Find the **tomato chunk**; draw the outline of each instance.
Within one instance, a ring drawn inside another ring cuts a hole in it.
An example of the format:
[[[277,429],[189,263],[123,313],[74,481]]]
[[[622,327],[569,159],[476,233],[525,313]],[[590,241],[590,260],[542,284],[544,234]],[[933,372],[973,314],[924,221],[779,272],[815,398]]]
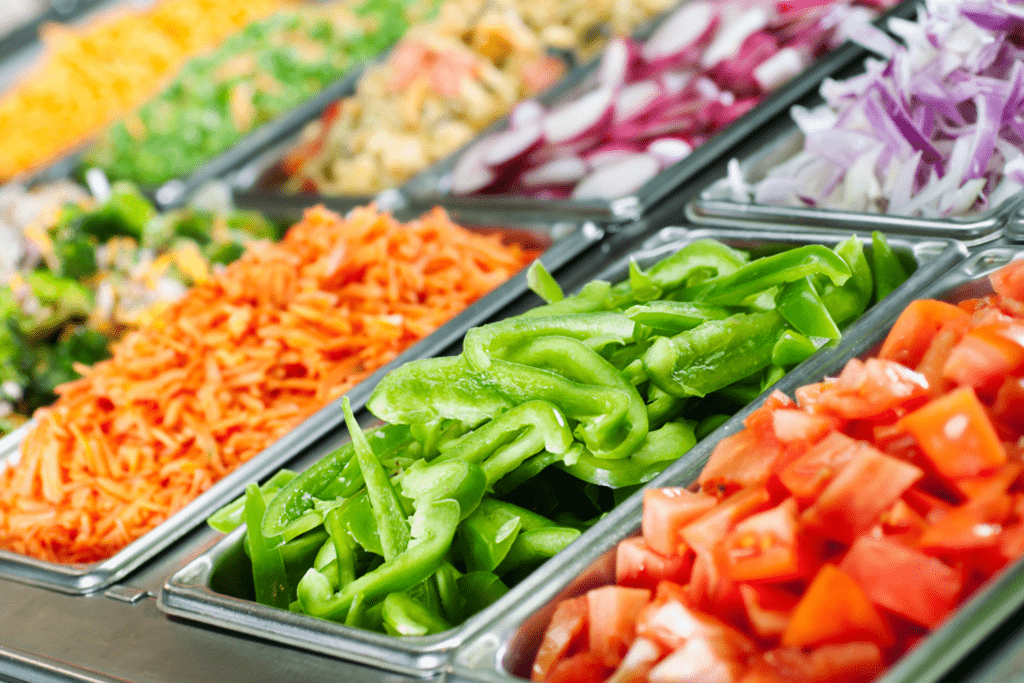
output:
[[[922,470],[911,464],[884,454],[863,442],[852,458],[828,484],[813,505],[805,510],[801,520],[817,529],[828,538],[848,543],[871,528],[882,514],[914,484],[923,474]]]
[[[942,327],[955,323],[966,324],[970,316],[954,305],[935,300],[918,300],[909,304],[897,320],[884,342],[878,356],[881,359],[894,361],[911,368],[916,367],[922,360],[931,340]]]
[[[732,579],[739,582],[764,580],[775,581],[789,580],[798,576],[800,567],[797,543],[797,504],[794,498],[788,498],[775,508],[755,514],[739,522],[724,541],[724,547],[728,572]]]
[[[934,558],[890,540],[861,536],[853,545],[840,564],[840,568],[857,582],[874,603],[891,610],[924,627],[933,628],[956,606],[963,583],[963,577],[961,572]]]
[[[606,586],[587,592],[589,641],[590,651],[599,657],[604,664],[611,667],[618,666],[635,637],[635,625],[638,617],[650,600],[650,591],[645,589],[614,586]]]
[[[807,500],[817,497],[829,482],[854,456],[863,447],[860,442],[840,432],[833,432],[809,449],[806,453],[783,468],[778,474],[781,483],[797,498]]]
[[[795,608],[792,618],[782,637],[782,645],[787,646],[813,646],[831,643],[869,641],[885,647],[893,642],[893,638],[877,611],[856,581],[832,564],[826,564],[820,570]]]
[[[928,394],[928,384],[923,376],[897,363],[872,358],[864,362],[854,359],[848,362],[840,376],[814,396],[798,395],[803,405],[812,412],[830,414],[843,419],[858,419],[875,417]]]
[[[747,584],[742,584],[738,587],[742,597],[748,620],[756,633],[760,636],[765,638],[782,635],[788,625],[792,612],[799,598],[792,594],[770,585],[755,586]]]
[[[1024,261],[1015,260],[993,273],[989,278],[995,292],[1000,295],[1024,302]]]
[[[546,679],[552,667],[578,647],[584,645],[583,641],[587,633],[588,599],[584,596],[579,598],[564,600],[556,607],[537,653],[531,672],[531,680],[538,681]]]
[[[654,667],[647,676],[650,683],[736,683],[747,668],[740,658],[742,653],[726,641],[701,637],[691,637],[684,644]]]
[[[689,556],[674,555],[670,556],[663,555],[650,548],[642,536],[620,541],[616,551],[616,581],[619,585],[654,590],[661,581],[668,580],[685,584],[689,577],[689,571],[692,561]]]
[[[699,554],[713,555],[714,548],[736,522],[768,504],[770,496],[767,490],[762,487],[743,489],[729,497],[716,507],[684,527],[681,533],[682,537],[689,547]]]
[[[642,519],[642,531],[643,537],[649,547],[657,552],[667,556],[678,554],[681,540],[680,531],[688,523],[715,507],[718,499],[704,493],[694,493],[684,488],[676,487],[644,490],[644,499]]]
[[[950,352],[943,367],[943,376],[961,386],[970,386],[981,392],[990,392],[998,388],[1005,376],[1018,373],[1024,366],[1024,326],[1007,323],[997,323],[978,326],[966,333]]]
[[[587,651],[578,654],[568,659],[558,662],[551,670],[546,680],[550,683],[600,683],[606,679],[613,669],[605,664],[601,658],[591,651]]]
[[[930,402],[921,408],[903,417],[901,421],[902,426],[913,435],[926,455],[940,474],[952,478],[975,476],[987,470],[991,470],[1006,462],[1007,454],[973,388],[963,387]]]
[[[768,480],[783,452],[782,444],[773,438],[766,439],[764,433],[749,428],[725,438],[719,442],[701,473],[698,480],[702,490],[711,494],[730,494],[739,488],[763,484]]]

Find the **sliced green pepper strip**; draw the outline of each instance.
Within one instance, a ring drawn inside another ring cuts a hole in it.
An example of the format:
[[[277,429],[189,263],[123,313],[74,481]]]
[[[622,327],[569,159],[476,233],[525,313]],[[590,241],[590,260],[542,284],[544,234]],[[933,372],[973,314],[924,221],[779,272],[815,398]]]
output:
[[[421,602],[403,593],[391,593],[384,599],[382,612],[385,630],[388,634],[398,636],[423,636],[446,631],[452,627],[441,615],[437,614]]]
[[[447,620],[454,624],[462,622],[462,599],[459,593],[457,581],[461,574],[450,562],[445,561],[441,563],[432,578],[435,583],[441,604],[441,608]]]
[[[347,626],[358,628],[368,628],[365,624],[366,606],[364,595],[359,592],[353,599],[348,612],[343,623]]]
[[[498,566],[507,554],[520,530],[522,525],[521,517],[514,511],[505,507],[481,506],[459,526],[458,535],[461,552],[468,571],[492,571]]]
[[[372,603],[390,593],[405,591],[429,577],[436,570],[451,546],[459,521],[460,513],[458,503],[451,500],[430,502],[417,509],[412,518],[411,532],[412,538],[407,549],[399,555],[360,577],[333,595],[303,601],[303,608],[306,613],[316,617],[334,620],[344,620],[355,596],[362,593],[367,603]]]
[[[778,300],[777,309],[791,326],[803,335],[833,339],[840,338],[841,332],[814,287],[810,277],[804,277],[785,286]]]
[[[463,618],[467,619],[495,602],[507,593],[509,589],[495,573],[483,571],[468,572],[460,577],[457,582],[460,593],[465,598],[465,604],[463,608]]]
[[[837,286],[844,284],[851,276],[850,268],[841,256],[821,245],[806,245],[753,261],[727,276],[719,277],[683,291],[682,295],[684,300],[721,305],[738,305],[748,297],[774,286],[798,280],[809,275],[825,275]]]
[[[362,474],[354,455],[354,445],[350,442],[326,456],[286,484],[268,504],[263,523],[263,533],[269,537],[283,534],[290,525],[315,507],[317,500],[331,500],[337,497],[350,497],[364,485]],[[401,425],[385,425],[369,434],[368,438],[375,452],[384,454],[391,453],[408,445],[412,440],[408,427]]]
[[[834,252],[841,257],[851,270],[851,277],[849,281],[841,285],[856,292],[859,296],[858,307],[862,313],[870,305],[874,289],[874,279],[864,250],[864,246],[860,239],[855,236],[851,236],[835,247]]]
[[[391,483],[390,479],[353,416],[350,403],[346,395],[342,405],[346,423],[349,429],[358,462],[362,472],[374,516],[378,523],[383,553],[386,561],[394,559],[409,545],[409,525],[402,505]]]
[[[379,527],[375,519],[367,490],[364,488],[346,500],[338,509],[337,514],[342,525],[355,542],[368,552],[383,556],[383,550],[380,538]]]
[[[517,317],[525,318],[543,317],[614,310],[622,305],[627,305],[631,300],[627,289],[615,288],[608,282],[600,280],[594,280],[584,285],[578,294],[530,310]]]
[[[611,460],[595,457],[584,449],[575,462],[556,463],[559,468],[586,482],[615,489],[647,483],[696,444],[693,422],[689,421],[668,422],[657,430],[651,431],[642,445],[631,457],[623,460]]]
[[[614,459],[628,457],[642,442],[648,430],[646,405],[635,387],[610,363],[580,341],[566,337],[550,336],[534,339],[509,357],[514,362],[558,373],[581,385],[585,385],[588,392],[595,388],[610,389],[621,393],[627,403],[623,412],[611,412],[593,417],[579,416],[578,434],[596,456]],[[549,400],[560,406],[559,396],[551,396]]]
[[[650,281],[666,292],[685,286],[689,277],[702,270],[710,270],[715,272],[715,276],[719,278],[730,275],[748,263],[750,255],[713,240],[696,240],[669,256],[652,265],[646,274]]]
[[[442,418],[459,420],[472,426],[492,418],[513,405],[509,399],[482,381],[461,356],[418,360],[402,365],[388,373],[377,386],[366,406],[379,419],[395,424],[430,423]]]
[[[698,441],[702,440],[713,432],[719,427],[730,419],[731,416],[727,414],[713,414],[705,418],[698,423],[695,429],[695,436]]]
[[[876,231],[872,233],[872,256],[871,263],[875,286],[874,301],[880,301],[886,297],[910,276],[904,266],[887,241],[883,233]]]
[[[273,542],[262,534],[262,525],[265,509],[263,498],[259,488],[254,482],[247,486],[246,493],[245,514],[256,599],[258,603],[283,609],[287,609],[290,602],[285,566],[280,553]]]
[[[779,338],[772,350],[772,364],[778,366],[785,367],[797,365],[813,355],[819,347],[809,338],[792,330],[786,330]]]
[[[564,294],[560,286],[555,279],[544,266],[540,260],[535,260],[528,268],[526,273],[527,285],[531,291],[535,293],[548,304],[564,300]]]
[[[508,410],[455,442],[433,462],[456,460],[485,464],[484,470],[488,475],[488,486],[494,483],[492,477],[497,469],[496,464],[486,465],[495,450],[510,443],[525,442],[528,451],[523,459],[543,449],[553,453],[564,453],[573,442],[572,434],[562,413],[551,403],[539,400],[528,400]]]
[[[637,327],[634,322],[619,312],[599,312],[545,317],[512,318],[470,329],[465,336],[463,354],[470,367],[478,371],[488,370],[492,358],[505,358],[507,353],[515,351],[518,347],[539,337],[554,335],[579,340],[591,348],[601,348],[611,343],[625,345],[634,342]]]
[[[498,480],[493,487],[495,494],[499,496],[503,496],[534,477],[551,465],[562,460],[564,454],[555,454],[547,451],[543,451],[527,459],[514,470]]]
[[[625,311],[625,315],[636,322],[652,328],[661,334],[672,336],[696,326],[708,320],[717,319],[723,319],[729,316],[729,312],[721,307],[704,305],[699,303],[659,300],[643,304],[632,306]]]
[[[325,515],[325,526],[335,547],[337,571],[338,575],[337,584],[340,589],[355,579],[356,569],[355,542],[345,529],[341,513],[341,508],[335,508]]]
[[[552,527],[521,532],[516,538],[501,564],[495,569],[495,573],[500,576],[513,569],[523,566],[536,564],[552,557],[578,538],[581,534],[580,530],[570,527]]]
[[[221,508],[208,518],[207,523],[211,528],[222,533],[229,533],[239,526],[244,522],[245,494]],[[294,471],[283,469],[276,473],[259,488],[264,497],[265,502],[269,502],[279,490],[298,475]]]
[[[656,340],[644,357],[644,364],[653,383],[665,392],[678,397],[703,396],[763,369],[771,362],[772,349],[786,326],[784,318],[776,311],[757,313],[737,314],[727,319],[709,321],[693,329],[671,338],[662,337]]]
[[[781,366],[772,364],[768,369],[760,385],[760,390],[758,393],[762,392],[766,389],[782,379],[786,373],[786,369]]]
[[[415,462],[404,474],[401,480],[403,495],[414,501],[414,506],[418,506],[421,501],[452,499],[459,503],[461,512],[460,517],[465,520],[476,508],[485,493],[488,483],[486,474],[479,464],[460,459],[432,463],[428,465],[422,461]]]

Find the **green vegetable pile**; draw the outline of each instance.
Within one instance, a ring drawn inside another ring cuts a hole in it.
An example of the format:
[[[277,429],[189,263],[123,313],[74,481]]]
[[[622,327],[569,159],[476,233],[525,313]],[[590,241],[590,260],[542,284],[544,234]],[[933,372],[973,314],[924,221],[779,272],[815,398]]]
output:
[[[615,284],[595,280],[568,299],[537,262],[530,270],[531,287],[549,302],[521,316],[469,330],[460,356],[413,361],[391,372],[378,385],[367,408],[387,424],[364,435],[345,405],[352,441],[298,475],[285,471],[210,518],[211,525],[225,532],[246,522],[246,550],[252,569],[251,597],[259,602],[394,635],[427,635],[447,630],[492,603],[539,564],[568,545],[614,505],[646,483],[785,372],[840,336],[840,329],[906,278],[906,271],[879,233],[875,235],[870,261],[860,240],[851,237],[832,250],[813,244],[758,259],[712,240],[695,241],[645,270],[632,262],[628,280]]]
[[[110,356],[110,344],[126,334],[137,316],[152,305],[167,300],[160,286],[173,285],[171,295],[195,283],[190,274],[175,266],[172,256],[191,254],[205,271],[211,264],[232,262],[243,253],[245,244],[254,239],[278,239],[280,229],[256,213],[235,211],[225,216],[190,208],[162,214],[130,183],[115,183],[108,199],[96,205],[66,204],[37,247],[42,257],[20,269],[9,282],[0,287],[0,419],[0,435],[8,433],[29,418],[34,411],[56,400],[55,387],[81,377],[74,364],[91,365]],[[156,279],[142,272],[163,254],[172,264]],[[109,298],[107,307],[98,304],[103,291]]]
[[[356,65],[371,58],[398,41],[408,26],[406,11],[407,0],[366,0],[351,12],[342,6],[308,7],[282,12],[246,27],[209,54],[192,59],[164,91],[125,120],[112,125],[101,140],[86,153],[86,164],[104,169],[108,176],[151,186],[193,173],[204,163],[233,146],[241,137],[305,102]]]

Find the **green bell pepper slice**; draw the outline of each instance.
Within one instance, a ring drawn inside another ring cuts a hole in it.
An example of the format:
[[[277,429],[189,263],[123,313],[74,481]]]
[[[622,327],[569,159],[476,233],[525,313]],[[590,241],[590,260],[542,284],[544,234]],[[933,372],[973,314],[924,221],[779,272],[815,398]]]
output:
[[[841,332],[815,288],[810,277],[804,277],[785,286],[778,300],[777,309],[786,320],[794,329],[806,336],[833,339],[840,338]]]
[[[430,609],[423,603],[404,593],[391,593],[384,599],[382,612],[384,625],[386,633],[397,636],[423,636],[443,632],[453,627],[443,617]]]
[[[289,589],[284,562],[275,544],[262,533],[262,523],[266,508],[259,488],[254,482],[247,486],[246,493],[245,514],[256,599],[258,603],[284,609],[288,608],[290,601]]]
[[[875,283],[874,300],[879,302],[887,296],[908,278],[909,274],[896,254],[888,243],[883,233],[876,231],[872,233],[872,247],[871,270]]]
[[[556,466],[585,482],[615,489],[642,484],[651,480],[696,444],[693,421],[668,422],[660,428],[651,431],[639,449],[627,459],[611,460],[595,457],[583,447],[575,460],[567,458]]]

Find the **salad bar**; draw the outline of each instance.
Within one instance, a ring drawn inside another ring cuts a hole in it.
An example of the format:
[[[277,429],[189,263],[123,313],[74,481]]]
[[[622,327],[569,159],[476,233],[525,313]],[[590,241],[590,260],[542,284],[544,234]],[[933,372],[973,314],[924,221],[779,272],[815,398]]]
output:
[[[112,1],[58,7],[36,2],[0,30],[0,73],[14,75],[0,102],[0,681],[32,682],[266,680],[803,683],[1001,681],[1024,675],[1024,127],[1024,11],[1011,0],[682,0],[522,2],[518,0],[351,0],[238,3],[160,0],[144,8]]]

